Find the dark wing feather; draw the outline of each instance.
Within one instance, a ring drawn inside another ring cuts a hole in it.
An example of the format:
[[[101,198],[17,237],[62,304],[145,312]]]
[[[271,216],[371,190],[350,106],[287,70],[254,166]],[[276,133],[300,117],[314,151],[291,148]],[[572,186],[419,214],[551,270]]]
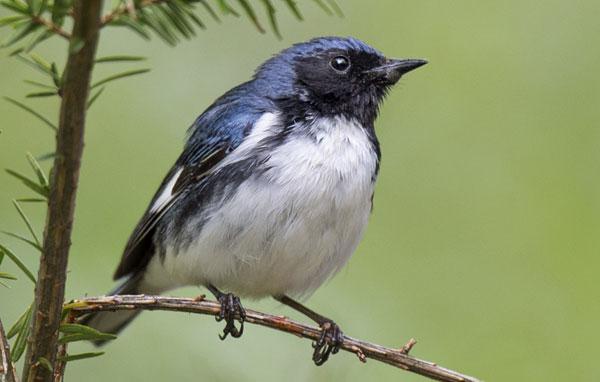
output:
[[[155,252],[153,239],[157,224],[169,209],[175,205],[187,192],[191,185],[197,184],[208,174],[233,150],[238,146],[249,132],[256,121],[271,105],[265,103],[264,98],[256,97],[252,82],[248,82],[231,90],[216,101],[194,122],[190,129],[190,135],[183,152],[167,176],[166,176],[145,213],[137,225],[128,241],[120,263],[114,275],[115,279],[134,273],[142,271],[147,265]],[[170,197],[156,209],[154,205],[169,183],[179,171],[181,171],[171,191]]]
[[[201,181],[209,172],[213,168],[226,156],[229,150],[229,145],[218,145],[205,156],[201,162],[196,165],[184,167],[173,188],[173,194],[179,194],[191,184],[195,184]]]
[[[151,209],[161,193],[162,193],[172,177],[176,174],[180,167],[175,166],[168,174],[152,201],[152,202],[130,237],[126,245],[122,259],[114,275],[114,280],[133,272],[134,271],[143,269],[151,259],[151,255],[154,251],[153,234],[157,224],[164,215],[185,193],[188,186],[199,181],[210,172],[225,155],[228,146],[220,145],[208,151],[206,159],[197,164],[183,167],[172,190],[171,197],[156,210]]]

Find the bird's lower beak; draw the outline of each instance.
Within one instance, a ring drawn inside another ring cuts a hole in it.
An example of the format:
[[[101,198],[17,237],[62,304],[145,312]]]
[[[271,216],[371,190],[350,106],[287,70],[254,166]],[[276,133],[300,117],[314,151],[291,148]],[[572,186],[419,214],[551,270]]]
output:
[[[426,64],[427,64],[427,61],[422,59],[387,59],[383,65],[364,72],[373,78],[373,80],[389,85],[393,85],[405,74]]]

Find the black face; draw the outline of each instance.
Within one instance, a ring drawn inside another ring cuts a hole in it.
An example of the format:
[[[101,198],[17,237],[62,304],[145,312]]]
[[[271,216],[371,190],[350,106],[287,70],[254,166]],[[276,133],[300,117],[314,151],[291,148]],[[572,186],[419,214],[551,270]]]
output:
[[[365,98],[376,103],[385,93],[386,85],[378,86],[368,79],[364,72],[384,64],[385,59],[379,55],[363,52],[336,50],[329,50],[312,56],[299,58],[295,68],[298,86],[309,93],[309,98],[313,101],[321,103],[325,106],[336,109],[348,103],[352,104],[360,100],[356,98]]]
[[[389,60],[378,54],[363,51],[331,49],[319,52],[313,55],[298,58],[295,66],[297,91],[302,95],[302,101],[309,103],[315,111],[323,115],[342,115],[355,118],[364,123],[372,123],[377,114],[378,106],[384,97],[388,89],[406,72],[424,64],[422,60]]]

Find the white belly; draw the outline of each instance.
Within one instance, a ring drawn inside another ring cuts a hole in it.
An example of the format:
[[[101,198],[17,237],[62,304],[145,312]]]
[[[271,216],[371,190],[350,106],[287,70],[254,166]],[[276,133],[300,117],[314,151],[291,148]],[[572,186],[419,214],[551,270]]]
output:
[[[156,255],[149,265],[147,279],[159,289],[183,285],[213,284],[219,288],[242,296],[257,297],[286,294],[298,296],[310,293],[346,263],[360,241],[370,213],[377,157],[362,127],[342,119],[334,119],[314,126],[315,137],[295,137],[272,151],[265,165],[270,168],[266,172],[252,176],[240,185],[234,195],[214,211],[193,243],[177,253],[168,249],[162,262]]]

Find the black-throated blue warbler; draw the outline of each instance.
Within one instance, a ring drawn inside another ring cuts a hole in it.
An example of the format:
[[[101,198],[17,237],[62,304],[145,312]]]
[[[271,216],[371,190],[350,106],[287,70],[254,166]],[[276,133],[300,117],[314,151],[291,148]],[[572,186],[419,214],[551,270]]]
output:
[[[318,366],[339,349],[342,332],[333,321],[305,307],[292,298],[307,296],[345,264],[359,243],[371,212],[374,186],[379,168],[380,150],[374,127],[380,104],[391,87],[406,73],[427,63],[419,59],[389,59],[370,46],[354,38],[325,37],[294,45],[263,63],[251,80],[232,89],[216,100],[192,125],[183,151],[165,178],[130,238],[114,277],[122,282],[111,294],[157,294],[185,285],[206,286],[222,304],[218,319],[226,322],[221,338],[242,336],[245,313],[238,297],[260,298],[269,296],[307,315],[322,327],[321,339],[314,344],[313,360]],[[94,313],[85,319],[85,323],[104,332],[116,333],[138,314],[130,311]]]

